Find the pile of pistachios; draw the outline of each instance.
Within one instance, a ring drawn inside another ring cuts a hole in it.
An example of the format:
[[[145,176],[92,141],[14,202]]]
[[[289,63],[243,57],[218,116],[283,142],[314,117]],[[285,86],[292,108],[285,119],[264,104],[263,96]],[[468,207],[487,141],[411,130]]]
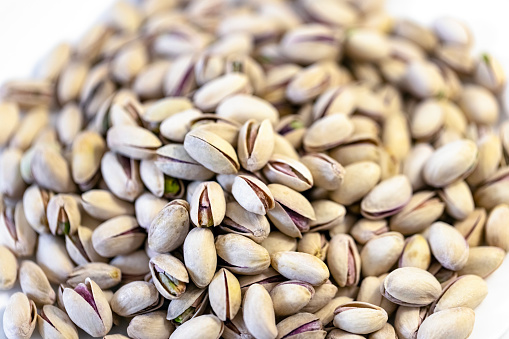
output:
[[[136,2],[120,1],[76,43],[63,43],[53,48],[39,65],[33,79],[5,82],[0,91],[0,289],[22,288],[11,296],[3,314],[3,331],[8,339],[30,338],[36,329],[44,339],[72,339],[83,337],[154,339],[346,339],[361,338],[464,339],[472,333],[476,308],[489,293],[484,279],[500,266],[509,247],[509,122],[501,122],[501,97],[506,79],[499,62],[489,54],[472,56],[473,35],[463,22],[450,18],[437,19],[430,27],[388,15],[383,0],[140,0]]]

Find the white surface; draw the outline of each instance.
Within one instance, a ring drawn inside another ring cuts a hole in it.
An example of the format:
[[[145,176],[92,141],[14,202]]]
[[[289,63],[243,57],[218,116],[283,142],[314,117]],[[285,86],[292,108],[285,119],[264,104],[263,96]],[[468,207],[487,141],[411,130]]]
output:
[[[98,19],[113,2],[112,0],[0,0],[0,84],[8,79],[29,76],[37,63],[53,46],[62,41],[75,41],[92,23]],[[488,51],[500,60],[509,74],[509,45],[507,41],[507,32],[509,32],[509,21],[507,17],[509,2],[503,0],[387,0],[389,12],[396,16],[410,18],[428,24],[435,18],[442,16],[451,16],[462,19],[469,24],[474,33],[475,41],[475,51]],[[489,290],[488,298],[476,309],[476,323],[471,339],[509,339],[509,333],[504,334],[509,327],[509,260],[507,256],[501,268],[487,279]],[[0,293],[0,327],[3,328],[2,323],[3,311],[7,300],[12,291]],[[36,329],[34,338],[39,338]],[[0,331],[0,337],[4,338],[3,331]]]

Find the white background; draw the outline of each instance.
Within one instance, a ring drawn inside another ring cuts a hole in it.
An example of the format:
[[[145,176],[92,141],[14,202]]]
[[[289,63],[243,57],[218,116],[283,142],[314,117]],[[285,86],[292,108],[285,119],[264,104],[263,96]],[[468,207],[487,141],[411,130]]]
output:
[[[92,23],[98,19],[113,2],[112,0],[0,0],[0,84],[8,79],[29,76],[38,61],[53,46],[62,41],[75,41]],[[395,16],[412,18],[425,24],[431,23],[433,19],[442,16],[451,16],[462,19],[470,25],[475,37],[475,51],[489,51],[500,60],[509,74],[509,44],[508,40],[509,22],[507,15],[509,8],[509,1],[503,0],[387,0],[389,12]],[[476,310],[476,321],[472,339],[509,339],[509,333],[505,333],[509,327],[509,261],[507,257],[502,267],[488,278],[489,292],[488,297]],[[2,328],[2,318],[5,304],[12,291],[0,293],[0,328]],[[0,331],[0,337],[4,338],[3,331]]]

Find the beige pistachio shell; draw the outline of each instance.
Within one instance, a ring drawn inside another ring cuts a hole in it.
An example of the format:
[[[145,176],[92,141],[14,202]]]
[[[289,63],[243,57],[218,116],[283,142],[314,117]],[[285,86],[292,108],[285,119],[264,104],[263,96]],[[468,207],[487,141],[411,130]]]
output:
[[[313,185],[313,178],[311,173],[305,165],[299,161],[279,154],[274,154],[269,160],[266,166],[264,167],[263,172],[266,178],[272,183],[277,183],[285,185],[297,191],[304,191],[310,189]]]
[[[49,281],[56,284],[65,282],[65,281],[74,268],[74,265],[67,253],[63,239],[57,238],[50,234],[40,234],[38,241],[38,245],[36,255],[36,262],[41,268],[47,277]]]
[[[391,230],[399,232],[404,235],[408,235],[421,232],[442,215],[445,207],[443,202],[441,202],[434,192],[428,191],[422,191],[414,194],[408,204],[398,213],[391,217],[390,222],[390,226]]]
[[[214,276],[208,287],[210,305],[216,315],[223,321],[234,319],[241,306],[241,293],[239,281],[231,272],[223,268],[221,268]]]
[[[362,272],[364,276],[377,276],[388,272],[391,267],[396,263],[404,247],[404,238],[399,232],[388,232],[381,235],[374,237],[365,244],[360,253],[362,268]]]
[[[187,283],[189,283],[189,278],[188,273],[183,263],[177,258],[169,254],[158,254],[150,259],[149,266],[152,277],[152,281],[161,295],[167,299],[173,300],[178,298],[185,292]]]
[[[159,312],[154,312],[136,316],[131,320],[127,329],[127,333],[131,338],[136,339],[146,339],[150,338],[159,339],[167,339],[173,332],[176,328],[167,320],[164,312],[158,311]]]
[[[9,290],[13,287],[16,282],[18,270],[18,264],[15,256],[8,248],[4,246],[0,246],[0,290]]]
[[[314,286],[318,286],[324,283],[328,279],[330,274],[328,268],[323,261],[312,255],[305,253],[286,251],[278,252],[271,256],[272,267],[282,275],[289,279],[303,281],[309,283]]]
[[[117,314],[123,317],[135,316],[135,315],[147,313],[158,308],[162,305],[162,299],[153,283],[142,281],[134,281],[123,286],[115,292],[110,302],[111,310]]]
[[[323,284],[314,288],[315,292],[308,304],[300,311],[314,313],[318,311],[327,305],[335,296],[338,290],[338,288],[328,280]]]
[[[250,239],[241,235],[235,234],[225,234],[216,237],[215,245],[217,254],[225,263],[224,266],[234,273],[252,275],[260,273],[270,266],[270,257],[268,251],[262,246]]]
[[[445,187],[439,192],[440,196],[445,203],[447,213],[457,220],[463,220],[469,216],[474,210],[474,201],[469,187],[466,182],[460,180]]]
[[[346,172],[341,186],[330,194],[331,199],[343,205],[350,205],[364,197],[378,182],[380,180],[381,172],[380,166],[373,162],[369,162],[358,162],[344,167]]]
[[[48,279],[42,269],[35,263],[29,260],[25,260],[21,262],[19,272],[19,280],[22,291],[28,298],[36,303],[36,305],[40,305],[53,304],[55,300],[56,295],[48,280]]]
[[[333,277],[340,287],[351,286],[357,285],[360,279],[361,261],[356,245],[351,236],[344,234],[338,234],[333,236],[330,242],[327,257],[327,263]]]
[[[155,217],[152,221],[148,230],[148,245],[150,249],[160,253],[166,253],[174,250],[182,245],[189,231],[189,205],[185,200],[176,199],[164,206]]]
[[[145,240],[146,235],[138,224],[136,219],[131,216],[120,216],[108,220],[99,225],[93,232],[92,237],[93,246],[97,253],[104,257],[113,257],[117,255],[129,254],[133,252],[141,246]]]
[[[274,310],[272,301],[269,294],[265,288],[258,284],[253,284],[247,290],[243,300],[243,309],[244,323],[251,334],[257,338],[264,339],[274,339],[277,337],[278,331],[276,327]]]
[[[191,279],[197,287],[202,288],[206,287],[211,281],[215,273],[217,262],[217,256],[214,241],[214,236],[211,230],[206,228],[193,228],[187,235],[184,242],[183,247],[185,265]]]
[[[274,306],[275,315],[278,317],[290,316],[298,312],[309,303],[315,292],[313,287],[310,284],[294,280],[290,280],[277,285],[269,292]]]
[[[219,339],[224,331],[224,325],[216,316],[207,314],[196,317],[186,322],[180,326],[171,334],[170,339],[183,339],[197,337],[195,338],[212,339]]]
[[[189,212],[191,220],[197,227],[207,227],[218,226],[222,221],[224,217],[226,208],[226,204],[223,191],[220,185],[215,182],[212,181],[200,183],[193,193]]]
[[[56,339],[63,339],[67,338],[72,339],[77,339],[79,338],[77,329],[73,323],[69,318],[66,312],[55,306],[50,305],[46,305],[41,309],[41,314],[37,316],[38,330],[41,336],[45,339],[55,338]]]
[[[239,131],[238,144],[237,148],[239,160],[242,167],[249,171],[253,172],[259,170],[267,163],[273,152],[274,138],[274,132],[270,120],[266,119],[259,123],[256,120],[252,119],[247,121]]]
[[[157,156],[156,165],[162,172],[172,177],[188,180],[206,180],[211,178],[214,173],[201,165],[200,163],[196,161],[188,154],[183,145],[177,144],[167,144],[156,151]]]
[[[465,265],[462,269],[458,271],[458,275],[473,274],[480,276],[481,278],[485,278],[497,269],[502,263],[504,259],[505,255],[505,251],[499,247],[489,246],[481,246],[477,247],[473,247],[469,249],[469,256],[467,261]]]
[[[240,205],[247,211],[260,215],[265,215],[267,212],[275,207],[275,203],[273,195],[267,186],[259,179],[253,176],[244,175],[240,175],[235,178],[231,189],[231,193]]]
[[[448,309],[458,307],[467,307],[474,309],[484,300],[488,293],[488,287],[485,281],[480,277],[476,275],[463,275],[454,280],[446,286],[437,300],[430,306],[430,313],[436,313]]]
[[[278,334],[277,339],[286,338],[296,339],[301,338],[324,339],[327,333],[328,332],[324,331],[321,323],[317,316],[310,313],[303,313],[298,313],[284,319],[277,324]]]
[[[342,305],[353,301],[353,299],[349,297],[345,296],[338,296],[329,301],[326,305],[321,308],[321,309],[314,313],[320,320],[324,326],[329,324],[334,318],[334,312],[336,308]]]
[[[485,228],[486,242],[491,246],[496,246],[501,248],[508,252],[509,249],[509,232],[507,231],[507,227],[504,227],[505,224],[509,215],[509,205],[502,204],[497,206],[490,212]]]
[[[102,220],[107,220],[122,215],[134,215],[134,210],[133,205],[118,198],[108,190],[94,189],[95,190],[90,190],[82,194],[81,199],[81,204],[87,213],[97,219]]]
[[[229,202],[226,206],[225,218],[220,226],[221,229],[227,232],[239,234],[246,236],[258,243],[263,242],[272,232],[270,232],[270,224],[265,216],[253,213],[246,210],[237,202]]]
[[[469,247],[466,241],[458,230],[448,224],[441,222],[435,222],[430,227],[427,238],[430,245],[431,251],[436,259],[438,260],[443,267],[455,271],[460,270],[466,263],[468,259]]]
[[[323,188],[332,191],[338,189],[343,181],[346,171],[342,165],[332,158],[325,154],[321,153],[314,153],[303,156],[300,160],[308,169],[312,174],[314,185],[317,187]]]
[[[271,255],[278,252],[285,251],[296,251],[298,244],[297,239],[289,236],[281,232],[277,231],[271,231],[267,237],[260,243],[269,253]]]
[[[420,326],[417,335],[417,339],[431,338],[436,337],[445,337],[453,339],[457,339],[468,338],[473,329],[475,318],[475,314],[472,309],[464,307],[458,307],[445,310],[444,311],[435,313],[425,319]]]
[[[429,245],[425,237],[419,234],[416,234],[412,236],[405,239],[405,244],[402,252],[398,262],[398,267],[414,267],[419,268],[425,270],[429,267],[431,260],[431,253]]]
[[[304,233],[303,238],[299,240],[297,249],[299,253],[300,252],[307,253],[315,256],[321,259],[321,260],[325,260],[329,246],[329,243],[326,238],[324,234],[321,234],[317,232]]]
[[[486,214],[486,210],[482,208],[477,208],[464,219],[465,220],[457,221],[453,226],[464,236],[468,243],[468,245],[472,247],[480,245],[484,237],[484,232],[485,224],[487,216]]]
[[[361,203],[361,213],[366,217],[370,219],[380,219],[398,213],[410,201],[412,194],[412,190],[411,185],[407,177],[403,175],[398,175],[383,181],[373,188],[363,199]]]
[[[334,325],[339,328],[346,331],[357,334],[366,334],[374,332],[382,328],[387,321],[388,317],[386,312],[382,308],[368,303],[358,302],[351,302],[339,306],[334,312]]]
[[[37,309],[33,301],[29,300],[26,295],[20,292],[12,294],[6,305],[3,316],[3,330],[7,338],[12,339],[30,339],[35,328],[37,319]]]

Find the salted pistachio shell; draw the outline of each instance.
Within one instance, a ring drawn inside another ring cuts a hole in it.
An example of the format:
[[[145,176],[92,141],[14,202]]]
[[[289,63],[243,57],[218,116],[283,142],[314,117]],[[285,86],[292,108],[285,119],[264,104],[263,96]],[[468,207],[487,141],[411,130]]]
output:
[[[298,243],[298,252],[301,252],[311,254],[321,259],[321,260],[325,260],[327,254],[328,246],[329,248],[329,243],[325,237],[325,235],[317,232],[308,232],[310,233],[305,233]]]
[[[474,274],[480,276],[481,278],[485,278],[495,271],[502,263],[504,259],[505,255],[505,251],[499,247],[489,246],[481,246],[477,247],[473,247],[469,249],[469,254],[468,259],[465,265],[462,269],[458,271],[458,275]]]
[[[414,194],[408,204],[398,213],[391,217],[390,222],[390,226],[391,230],[399,232],[404,235],[408,235],[422,231],[442,215],[445,207],[443,202],[437,197],[435,192],[427,191],[422,191]]]
[[[50,234],[41,234],[39,237],[39,242],[36,254],[36,263],[40,266],[50,282],[55,283],[63,283],[74,268],[73,264],[67,253],[64,242],[62,239],[55,237]]]
[[[95,262],[81,265],[73,269],[65,283],[75,289],[79,284],[85,282],[86,278],[90,278],[102,289],[106,290],[116,286],[121,282],[122,274],[120,269],[111,265],[104,263]]]
[[[141,127],[125,125],[121,125],[119,126],[114,126],[108,130],[107,137],[107,144],[110,149],[127,157],[134,159],[145,159],[153,156],[158,148],[162,146],[161,141],[153,134],[149,131]]]
[[[362,335],[360,335],[351,333],[338,329],[334,329],[328,333],[326,339],[359,339],[366,338]],[[376,333],[378,332],[373,332]]]
[[[363,218],[356,221],[350,229],[349,231],[350,235],[354,238],[357,243],[363,245],[370,240],[375,237],[389,231],[387,221],[383,219],[379,220],[372,220]]]
[[[500,62],[495,58],[491,55],[487,53],[483,53],[479,58],[475,67],[474,74],[474,78],[477,83],[482,86],[495,93],[499,93],[505,86],[506,82],[506,78],[505,73]]]
[[[288,187],[278,184],[270,184],[268,187],[274,197],[275,203],[276,203],[274,208],[268,211],[268,217],[279,230],[287,235],[295,237],[301,237],[303,232],[309,231],[309,222],[315,219],[315,214],[312,206],[304,196]]]
[[[211,230],[206,228],[193,228],[187,235],[184,242],[183,247],[185,265],[191,279],[197,287],[204,288],[209,284],[213,277],[216,269],[217,261],[217,256],[214,241],[214,236]]]
[[[474,326],[475,314],[472,309],[464,307],[458,307],[445,310],[444,311],[435,313],[426,318],[419,327],[417,334],[417,339],[431,338],[436,337],[445,337],[455,339],[468,338],[472,331]]]
[[[360,279],[361,261],[357,248],[354,241],[351,236],[344,234],[338,234],[333,236],[329,244],[329,248],[327,252],[327,263],[333,277],[339,287],[352,286],[357,285]]]
[[[154,284],[143,281],[134,281],[123,286],[115,292],[110,302],[111,310],[117,314],[124,317],[136,316],[136,315],[148,313],[159,308],[163,304],[163,299],[159,294]]]
[[[186,134],[191,129],[191,125],[194,120],[202,116],[203,114],[202,112],[196,109],[188,109],[183,111],[176,113],[163,120],[160,126],[160,132],[162,136],[171,141],[176,142],[183,142]]]
[[[411,60],[408,64],[401,80],[404,85],[404,88],[414,96],[420,98],[429,98],[438,95],[445,87],[445,85],[443,77],[438,66],[431,62],[424,60]]]
[[[74,196],[61,194],[58,194],[51,197],[47,206],[47,217],[50,230],[53,235],[58,235],[75,234],[81,222],[81,216],[76,198]]]
[[[368,303],[360,302],[351,302],[339,306],[334,312],[334,326],[349,332],[359,334],[366,334],[377,331],[383,327],[387,321],[388,317],[386,312],[382,308]]]
[[[277,252],[284,251],[295,251],[298,245],[297,243],[297,239],[289,236],[281,232],[277,231],[271,231],[267,237],[267,238],[262,241],[261,244],[268,251],[270,255],[272,255]]]
[[[104,257],[113,257],[117,255],[129,254],[135,251],[145,241],[146,235],[138,224],[136,219],[131,216],[120,216],[108,220],[99,225],[94,231],[92,235],[92,243],[97,253]]]
[[[268,187],[260,180],[253,176],[247,175],[239,175],[234,179],[231,191],[234,197],[241,206],[248,211],[260,215],[265,215],[267,211],[273,209],[275,205],[274,197]]]
[[[331,300],[324,306],[321,309],[314,313],[320,320],[324,326],[328,325],[334,318],[334,312],[336,308],[342,305],[353,301],[353,299],[349,297],[345,296],[337,296]]]
[[[482,207],[488,210],[495,208],[499,204],[509,204],[509,197],[507,193],[508,183],[505,179],[509,173],[509,167],[502,167],[494,174],[486,180],[485,184],[480,187],[475,191],[474,195],[474,199],[477,206]]]
[[[253,240],[258,243],[260,243],[268,237],[270,233],[270,224],[265,216],[253,213],[246,210],[237,202],[230,202],[226,204],[225,217],[219,227],[224,231],[243,235]]]
[[[439,191],[439,195],[445,203],[447,213],[457,220],[464,220],[468,215],[474,211],[474,201],[469,187],[466,182],[460,180],[448,185],[444,187]]]
[[[136,217],[139,224],[143,229],[149,230],[150,226],[152,222],[163,208],[168,204],[168,200],[161,198],[159,198],[148,192],[145,192],[136,199],[134,206]],[[161,239],[164,241],[167,239]]]
[[[87,190],[95,185],[98,180],[99,168],[101,164],[101,159],[105,151],[106,146],[104,140],[97,132],[87,131],[76,135],[72,144],[72,161],[71,165],[72,171],[72,175],[74,182],[78,184],[82,190]]]
[[[16,282],[18,270],[18,264],[15,256],[8,248],[4,246],[0,246],[0,290],[9,290],[13,287]]]
[[[274,142],[274,132],[270,120],[266,119],[258,123],[255,119],[250,119],[240,128],[237,145],[238,155],[242,167],[251,172],[256,171],[265,166],[272,154]]]
[[[193,193],[189,212],[191,220],[197,227],[207,227],[218,226],[222,221],[224,217],[226,208],[226,204],[223,191],[221,187],[218,183],[210,181],[199,184]]]
[[[2,206],[0,210],[0,245],[3,245],[7,247],[15,254],[20,257],[31,256],[34,252],[37,239],[37,233],[30,226],[25,216],[24,207],[23,203],[21,201],[12,206]]]
[[[125,255],[120,255],[115,257],[110,261],[110,265],[114,266],[120,269],[122,273],[122,278],[123,282],[130,282],[136,280],[142,280],[148,274],[150,274],[149,265],[149,261],[150,259],[147,254],[145,250],[139,250],[132,253]]]
[[[285,185],[300,192],[310,189],[313,185],[313,178],[311,173],[305,165],[299,161],[283,155],[275,154],[269,160],[267,164],[263,169],[263,172],[266,178],[272,183],[277,183]]]
[[[102,290],[91,279],[87,278],[84,284],[79,284],[75,289],[65,288],[63,292],[63,302],[70,319],[79,327],[92,336],[98,337],[106,335],[110,330],[112,326],[112,312],[109,304]]]
[[[507,232],[506,222],[509,215],[509,206],[505,204],[502,204],[495,207],[490,213],[486,222],[485,228],[485,232],[486,240],[487,244],[491,246],[496,246],[501,248],[508,252],[509,248],[509,232]]]
[[[46,147],[38,147],[31,161],[31,168],[35,181],[39,186],[59,193],[63,193],[73,191],[74,186],[68,164],[64,157],[54,148]]]
[[[347,116],[343,114],[334,114],[322,118],[314,122],[308,129],[303,139],[304,148],[309,152],[319,152],[334,148],[340,145],[348,139],[354,133],[354,127]]]
[[[266,289],[259,284],[253,284],[247,290],[243,300],[243,310],[244,322],[248,330],[254,337],[262,339],[275,339],[278,333],[276,326],[273,304],[270,296]]]
[[[209,305],[208,293],[208,289],[202,288],[204,289],[196,288],[194,285],[190,284],[186,291],[179,299],[175,299],[171,301],[167,312],[166,319],[170,320],[174,325],[181,324],[187,321],[198,316],[200,316]]]
[[[470,121],[480,124],[493,125],[498,120],[499,110],[498,104],[494,95],[483,87],[475,85],[465,85],[458,103],[460,107]]]
[[[17,126],[17,128],[11,136],[9,144],[10,147],[19,149],[23,151],[27,149],[32,146],[38,135],[44,128],[48,126],[49,122],[49,112],[47,108],[41,107],[37,107],[29,110],[27,115],[24,116]]]
[[[425,185],[424,179],[422,174],[422,170],[428,158],[433,154],[434,150],[432,146],[426,143],[418,143],[412,148],[407,156],[402,163],[402,174],[406,175],[409,179],[411,183],[413,190],[416,190],[424,187]]]
[[[86,212],[93,217],[99,220],[107,220],[122,215],[134,215],[134,210],[133,205],[125,201],[119,199],[108,190],[94,189],[83,193],[81,197],[81,204]]]
[[[189,320],[180,326],[171,334],[170,339],[177,339],[194,338],[192,337],[207,339],[219,339],[224,331],[224,324],[216,316],[207,314],[208,315],[202,315]]]
[[[240,167],[236,153],[232,146],[226,141],[220,137],[210,132],[205,131],[201,129],[194,129],[187,134],[184,141],[184,148],[191,157],[208,169],[216,173],[223,174],[233,174],[237,173]]]
[[[455,271],[460,270],[466,263],[468,259],[469,247],[466,241],[458,230],[448,224],[441,222],[435,222],[430,227],[427,238],[430,245],[431,251],[434,256],[440,263],[445,268]]]
[[[338,189],[343,181],[346,171],[342,165],[332,158],[325,154],[321,153],[312,153],[304,156],[300,160],[308,169],[312,175],[314,186],[322,188],[332,191]]]
[[[425,270],[429,267],[431,260],[431,255],[430,248],[427,241],[425,237],[419,234],[416,234],[412,236],[405,239],[405,244],[402,252],[398,262],[398,267],[416,267]]]
[[[225,118],[220,117],[215,114],[207,113],[197,117],[190,121],[190,130],[199,129],[206,132],[210,132],[222,138],[230,144],[236,149],[238,142],[239,131],[242,126],[235,121]]]
[[[298,313],[284,319],[277,324],[278,334],[277,339],[285,338],[294,339],[303,338],[324,339],[327,333],[323,328],[321,323],[317,316],[310,313],[306,313]]]
[[[214,173],[206,168],[196,161],[188,154],[183,145],[177,144],[169,144],[160,148],[156,151],[157,155],[156,166],[164,173],[172,177],[188,180],[206,180],[211,178]]]
[[[161,311],[157,311],[141,315],[136,315],[130,322],[127,331],[128,335],[132,338],[141,339],[151,338],[158,339],[167,339],[171,334],[175,328],[167,319],[166,321],[165,313]]]
[[[396,310],[398,305],[390,301],[382,295],[381,287],[388,273],[377,277],[371,276],[365,277],[362,281],[359,288],[357,293],[356,300],[362,302],[366,302],[378,306],[382,307],[387,313],[390,317]]]
[[[457,307],[467,307],[474,309],[484,300],[488,293],[488,287],[485,281],[480,277],[476,275],[462,275],[454,280],[445,287],[440,295],[430,308],[430,314]]]
[[[412,190],[411,185],[407,177],[403,175],[398,175],[381,182],[370,191],[363,199],[361,203],[361,212],[366,218],[373,219],[379,219],[396,214],[403,209],[406,204],[410,201],[412,194]]]
[[[486,215],[486,210],[482,208],[477,208],[464,219],[455,223],[454,226],[465,238],[471,247],[478,246],[480,245],[484,237],[484,229],[487,216]]]
[[[426,317],[428,307],[420,307],[422,308],[401,306],[397,309],[394,323],[394,327],[398,336],[402,338],[415,338],[421,324]]]
[[[390,301],[400,305],[414,307],[421,307],[430,304],[437,299],[442,291],[441,285],[435,277],[430,273],[422,269],[413,267],[406,267],[396,269],[387,276],[380,288],[381,294]]]
[[[0,156],[0,165],[2,169],[0,176],[0,193],[8,197],[15,199],[21,197],[26,187],[20,170],[20,166],[23,153],[20,149],[14,148],[5,149]]]
[[[139,72],[134,80],[132,87],[134,92],[135,92],[142,98],[149,99],[161,97],[163,94],[163,85],[164,77],[170,66],[171,62],[164,60],[157,60],[147,65]]]
[[[265,248],[246,237],[236,234],[217,235],[215,243],[217,254],[224,263],[223,265],[220,261],[219,265],[228,268],[232,273],[251,275],[260,273],[270,266],[270,257],[268,252]]]
[[[189,277],[186,269],[183,263],[175,257],[169,254],[159,254],[150,259],[149,266],[152,277],[152,280],[159,293],[164,297],[171,300],[179,298],[186,290],[186,284],[189,283]]]
[[[260,123],[266,119],[274,126],[276,125],[279,119],[279,115],[277,109],[269,102],[261,98],[247,94],[235,94],[237,95],[230,96],[221,102],[217,108],[216,113],[219,117],[226,118],[237,122],[241,124],[244,124],[252,118]]]
[[[269,292],[274,306],[275,315],[278,317],[290,316],[298,312],[309,303],[315,292],[314,289],[310,284],[294,280],[283,282],[278,284]]]
[[[181,246],[184,242],[185,238],[189,231],[189,205],[186,201],[179,199],[175,199],[162,208],[152,221],[148,230],[148,244],[149,248],[157,252],[162,253],[170,252]]]
[[[230,73],[219,77],[209,82],[196,91],[193,98],[194,104],[203,111],[210,111],[216,109],[223,99],[236,94],[249,94],[252,90],[248,78],[245,74],[237,73]]]
[[[362,272],[364,276],[377,276],[387,272],[397,261],[404,247],[404,238],[399,232],[388,232],[381,235],[374,237],[365,244],[360,253],[362,268]]]
[[[423,176],[425,181],[430,185],[436,187],[443,187],[459,179],[466,177],[474,170],[477,163],[478,151],[477,146],[471,140],[462,139],[445,145],[436,150],[428,159],[423,169]]]
[[[28,299],[26,295],[20,292],[18,292],[11,295],[5,307],[3,318],[3,330],[7,338],[12,339],[27,339],[31,337],[36,325],[37,317],[37,309],[35,303]]]
[[[317,97],[325,91],[330,84],[330,75],[328,71],[328,65],[326,61],[322,61],[311,65],[300,70],[290,81],[286,88],[286,98],[291,102],[297,104],[302,104],[310,101]]]
[[[308,304],[300,310],[303,312],[315,313],[321,309],[329,303],[335,296],[338,290],[338,289],[329,279],[324,284],[314,287],[315,292]]]
[[[241,293],[239,281],[231,272],[223,268],[221,268],[215,275],[208,287],[209,295],[210,305],[216,315],[223,321],[234,319],[241,306]]]
[[[311,204],[315,213],[315,220],[310,220],[310,230],[314,231],[329,230],[339,225],[343,222],[346,215],[346,210],[344,206],[333,201],[326,199],[322,199],[318,200],[314,200]]]
[[[77,339],[79,338],[77,329],[73,323],[69,318],[66,312],[55,306],[49,305],[44,305],[39,316],[37,316],[38,331],[44,339],[51,339],[49,338],[62,339],[66,338],[73,339]]]
[[[364,197],[378,182],[380,180],[381,172],[380,166],[373,162],[364,162],[364,161],[345,166],[345,174],[343,182],[337,190],[331,192],[330,196],[332,200],[344,205],[350,205]]]
[[[28,260],[21,261],[19,272],[19,280],[22,291],[28,298],[36,303],[36,305],[40,305],[53,304],[55,300],[56,295],[48,280],[48,279],[42,269],[32,261]]]
[[[1,135],[0,138],[0,145],[5,146],[8,142],[11,137],[15,132],[16,128],[17,128],[20,121],[20,112],[19,107],[15,103],[2,101],[0,104],[0,111],[2,115],[4,123],[0,128]]]
[[[101,161],[101,170],[102,176],[110,191],[120,199],[132,202],[143,192],[143,185],[139,173],[139,164],[137,161],[112,152],[106,152]]]
[[[314,256],[307,253],[285,251],[275,253],[271,257],[272,267],[285,277],[289,279],[304,281],[314,286],[318,286],[324,283],[328,279],[330,274],[328,268],[323,261]]]
[[[482,183],[494,174],[497,170],[501,161],[502,153],[501,140],[497,134],[489,133],[480,138],[477,142],[479,151],[479,160],[477,166],[467,179],[467,181],[470,185],[475,186]]]
[[[350,58],[373,62],[384,58],[388,56],[390,52],[389,48],[389,44],[385,35],[373,29],[357,29],[347,36],[345,50],[346,53]]]
[[[178,113],[188,110],[192,108],[192,104],[190,100],[184,97],[172,96],[172,97],[161,99],[156,101],[150,105],[142,115],[141,118],[148,129],[157,132],[160,128],[161,123],[166,119]]]

